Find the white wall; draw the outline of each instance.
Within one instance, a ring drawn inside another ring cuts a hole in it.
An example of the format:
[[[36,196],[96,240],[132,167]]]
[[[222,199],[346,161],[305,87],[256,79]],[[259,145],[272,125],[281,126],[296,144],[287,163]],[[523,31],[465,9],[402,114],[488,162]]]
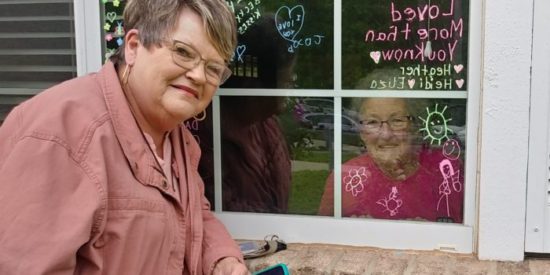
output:
[[[479,189],[479,214],[478,255],[480,259],[486,259],[520,261],[524,256],[524,244],[527,161],[528,151],[530,79],[533,9],[533,0],[486,0],[484,12],[485,16],[484,30],[483,67],[481,106]]]

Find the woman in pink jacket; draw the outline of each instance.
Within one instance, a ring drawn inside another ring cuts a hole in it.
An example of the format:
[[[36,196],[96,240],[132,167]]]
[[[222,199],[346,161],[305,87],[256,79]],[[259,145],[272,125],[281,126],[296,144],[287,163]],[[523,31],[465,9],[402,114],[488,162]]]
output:
[[[232,74],[226,65],[236,45],[235,19],[222,0],[129,0],[124,12],[125,44],[99,72],[65,82],[49,89],[15,108],[0,129],[0,274],[248,274],[239,249],[224,227],[209,210],[209,203],[204,197],[204,185],[197,171],[200,149],[182,122],[194,117],[201,117],[217,88]]]

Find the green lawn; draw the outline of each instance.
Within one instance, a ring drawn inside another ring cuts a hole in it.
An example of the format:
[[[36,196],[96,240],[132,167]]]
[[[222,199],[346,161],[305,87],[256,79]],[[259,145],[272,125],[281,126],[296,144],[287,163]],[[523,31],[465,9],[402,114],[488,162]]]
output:
[[[326,180],[329,175],[329,170],[301,170],[292,173],[292,188],[289,200],[289,214],[297,214],[316,215],[320,202],[321,197],[323,193]],[[300,154],[296,160],[323,163],[328,163],[330,158],[330,152],[326,151],[311,150],[304,154]],[[355,153],[348,152],[344,152],[342,156],[343,163],[348,160],[357,156]]]
[[[329,148],[330,142],[326,142],[327,138],[332,139],[332,132],[328,133],[323,131],[304,128],[297,123],[292,114],[291,108],[279,116],[280,123],[285,134],[286,141],[290,148],[290,153],[293,160],[327,164],[333,162],[333,155]],[[316,215],[324,189],[326,179],[329,174],[329,170],[301,170],[292,173],[292,188],[289,200],[289,214],[295,214]],[[362,142],[359,133],[350,133],[344,132],[341,137],[343,145],[361,146]],[[356,154],[348,151],[342,153],[342,161],[344,162],[356,156]],[[303,142],[309,140],[314,142],[315,146],[309,146]]]
[[[306,153],[298,155],[295,159],[296,160],[312,162],[327,163],[330,161],[330,152],[326,151],[313,151],[313,150]],[[352,152],[343,152],[342,157],[342,162],[345,162],[357,156],[357,154]]]
[[[323,170],[305,170],[301,171],[297,171],[292,173],[292,188],[289,203],[289,214],[297,214],[316,215],[324,189],[326,179],[329,174],[329,171]]]

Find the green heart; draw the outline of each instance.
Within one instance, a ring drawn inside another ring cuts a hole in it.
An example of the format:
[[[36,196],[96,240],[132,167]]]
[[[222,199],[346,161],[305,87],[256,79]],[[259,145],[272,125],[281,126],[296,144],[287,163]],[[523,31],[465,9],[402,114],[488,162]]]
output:
[[[117,15],[116,12],[110,12],[106,14],[106,19],[112,23],[116,20]]]

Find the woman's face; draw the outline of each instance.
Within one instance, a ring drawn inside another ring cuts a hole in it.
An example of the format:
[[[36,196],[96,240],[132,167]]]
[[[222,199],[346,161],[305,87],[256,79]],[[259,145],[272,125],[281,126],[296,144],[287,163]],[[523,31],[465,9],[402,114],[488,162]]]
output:
[[[376,123],[381,122],[380,127],[371,128],[367,131],[365,126],[361,131],[361,137],[367,148],[368,153],[378,165],[391,166],[399,166],[404,165],[409,162],[412,150],[412,138],[410,133],[411,127],[410,123],[408,119],[403,123],[403,118],[410,116],[406,107],[406,103],[403,99],[395,98],[370,98],[363,101],[362,105],[361,122],[370,121]],[[391,121],[398,121],[405,126],[400,127],[396,130],[390,127]]]
[[[131,67],[128,84],[131,96],[130,103],[140,119],[153,131],[165,132],[174,128],[178,124],[198,114],[208,106],[218,86],[207,82],[204,67],[206,62],[202,61],[192,69],[185,69],[173,62],[172,54],[172,39],[180,41],[192,46],[204,60],[225,64],[223,59],[208,39],[201,18],[189,9],[184,9],[180,14],[177,27],[162,47],[151,46],[148,50],[141,43],[136,42],[139,32],[133,41],[127,37],[129,42],[137,46],[126,45],[126,61]]]

